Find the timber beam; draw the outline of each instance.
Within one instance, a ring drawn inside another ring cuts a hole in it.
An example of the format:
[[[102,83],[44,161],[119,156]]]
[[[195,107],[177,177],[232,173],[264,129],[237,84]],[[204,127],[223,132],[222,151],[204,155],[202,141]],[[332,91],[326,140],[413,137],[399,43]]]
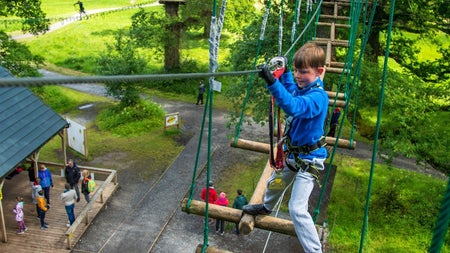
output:
[[[242,139],[239,138],[236,142],[233,140],[230,141],[230,146],[232,147],[264,153],[268,154],[270,149],[270,144]],[[343,139],[339,139],[337,145],[341,148],[355,149],[356,143],[354,140],[352,143],[348,140]],[[332,146],[336,143],[336,138],[332,137],[326,137],[326,141],[327,145]]]

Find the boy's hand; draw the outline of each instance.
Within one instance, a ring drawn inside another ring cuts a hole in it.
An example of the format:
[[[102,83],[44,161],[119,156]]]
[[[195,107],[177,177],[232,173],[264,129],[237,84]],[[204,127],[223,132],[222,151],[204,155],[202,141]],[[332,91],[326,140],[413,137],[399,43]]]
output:
[[[272,85],[276,81],[270,70],[268,65],[267,64],[263,64],[256,67],[260,70],[258,73],[259,77],[260,77],[266,81],[267,85]]]

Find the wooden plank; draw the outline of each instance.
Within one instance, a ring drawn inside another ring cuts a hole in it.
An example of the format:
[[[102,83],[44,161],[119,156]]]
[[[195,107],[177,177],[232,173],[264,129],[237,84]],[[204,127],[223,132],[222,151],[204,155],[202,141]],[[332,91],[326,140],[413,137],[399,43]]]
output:
[[[239,148],[247,150],[256,151],[256,152],[268,154],[270,149],[270,145],[267,143],[258,142],[249,140],[241,139],[239,138],[236,142],[233,140],[230,141],[230,146],[232,147]],[[338,142],[338,147],[348,148],[349,149],[353,149],[356,147],[356,143],[354,140],[352,143],[348,140],[342,139],[340,138]],[[326,141],[327,145],[334,146],[336,142],[336,138],[327,136]]]

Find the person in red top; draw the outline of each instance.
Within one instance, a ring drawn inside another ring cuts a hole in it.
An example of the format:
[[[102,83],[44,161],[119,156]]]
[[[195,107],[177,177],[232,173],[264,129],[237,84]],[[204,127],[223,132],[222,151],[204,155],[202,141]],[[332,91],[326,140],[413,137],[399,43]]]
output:
[[[208,188],[205,187],[206,188],[203,188],[200,196],[203,200],[203,201],[207,202],[206,200],[206,196],[207,190],[208,189],[208,199],[208,203],[213,204],[215,203],[218,198],[217,191],[215,190],[213,181],[209,181]],[[209,224],[211,224],[215,221],[214,220],[210,218],[209,220]]]
[[[229,202],[227,198],[226,199],[226,194],[223,192],[221,192],[218,199],[217,199],[215,203],[216,205],[225,206],[225,207],[229,205]],[[224,235],[224,227],[225,223],[224,220],[217,219],[216,222],[216,233],[218,233],[220,232],[221,235]],[[220,231],[219,232],[219,227],[220,227]]]

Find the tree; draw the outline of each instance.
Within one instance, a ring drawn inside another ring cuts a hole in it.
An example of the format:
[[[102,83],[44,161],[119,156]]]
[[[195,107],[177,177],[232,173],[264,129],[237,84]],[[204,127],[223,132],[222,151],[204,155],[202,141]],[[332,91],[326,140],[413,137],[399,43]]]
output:
[[[10,40],[7,34],[0,30],[0,65],[4,67],[10,71],[13,75],[17,77],[38,76],[39,74],[36,68],[43,63],[43,58],[32,54],[28,47],[13,40]]]
[[[450,15],[446,12],[441,13],[443,9],[450,8],[447,0],[418,0],[414,1],[404,0],[398,0],[395,2],[394,25],[393,25],[398,31],[408,31],[421,34],[431,34],[440,27],[439,24],[443,24],[441,20],[448,20]],[[368,41],[370,48],[367,59],[377,62],[378,56],[383,56],[384,50],[380,40],[380,34],[387,31],[391,7],[391,0],[379,0],[377,6]],[[397,48],[403,48],[408,46],[411,44],[400,44]],[[399,42],[409,42],[404,40]]]
[[[41,9],[41,1],[37,0],[0,0],[0,16],[6,17],[11,16],[15,16],[23,19],[22,26],[22,30],[25,32],[30,32],[36,34],[47,31],[49,21],[46,17],[45,13]]]
[[[116,37],[116,41],[114,45],[107,45],[107,49],[101,56],[98,61],[98,73],[104,75],[128,75],[139,74],[143,72],[146,66],[146,61],[137,54],[133,44],[126,35],[124,37],[122,32],[120,32]],[[115,82],[106,84],[108,94],[120,100],[121,106],[124,107],[137,105],[140,102],[139,91],[136,84],[125,82]]]
[[[0,64],[9,70],[13,74],[18,77],[31,76],[35,76],[39,75],[37,68],[39,65],[43,63],[43,58],[32,54],[28,47],[15,41],[10,39],[6,33],[0,30]],[[45,14],[40,7],[40,1],[36,0],[0,0],[0,17],[17,16],[15,17],[23,18],[22,29],[25,32],[29,32],[36,34],[40,32],[44,32],[48,30],[48,19],[45,18]]]
[[[190,29],[201,29],[203,26],[203,37],[209,36],[210,21],[212,13],[212,5],[204,0],[188,1],[179,7],[177,3],[169,2],[165,3],[165,17],[160,10],[148,10],[150,11],[141,10],[132,17],[132,26],[130,30],[130,35],[137,44],[143,47],[153,48],[157,47],[160,52],[164,51],[164,71],[180,71],[180,64],[181,60],[180,51],[180,41]],[[254,8],[251,1],[246,0],[237,2],[229,2],[227,6],[224,24],[224,28],[234,32],[248,22],[254,14]]]

